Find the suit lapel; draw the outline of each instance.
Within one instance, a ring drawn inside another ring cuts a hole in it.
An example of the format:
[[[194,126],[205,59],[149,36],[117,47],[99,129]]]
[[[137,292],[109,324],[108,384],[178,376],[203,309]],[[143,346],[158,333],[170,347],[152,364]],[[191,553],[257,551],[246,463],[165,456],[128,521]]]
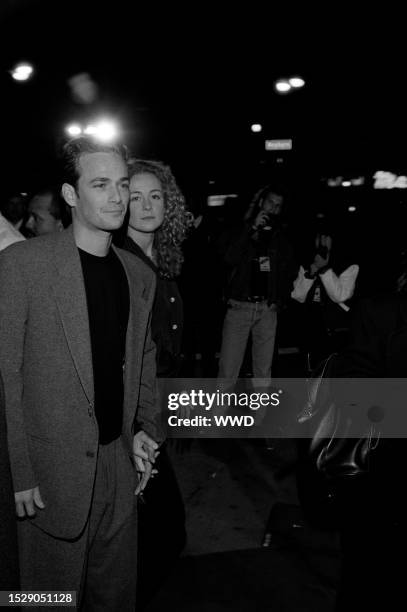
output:
[[[91,346],[87,302],[82,270],[80,259],[74,240],[72,229],[70,227],[59,235],[55,247],[55,253],[56,281],[54,285],[55,296],[63,328],[73,361],[89,403],[93,406],[94,400],[94,387]]]
[[[138,402],[139,385],[137,379],[140,375],[144,349],[148,319],[151,308],[150,288],[151,282],[146,278],[136,257],[132,255],[124,256],[121,250],[114,247],[115,252],[119,258],[125,270],[129,286],[130,302],[129,318],[127,330],[126,341],[125,372],[124,376],[125,396],[125,408],[128,418],[133,419],[137,408]]]

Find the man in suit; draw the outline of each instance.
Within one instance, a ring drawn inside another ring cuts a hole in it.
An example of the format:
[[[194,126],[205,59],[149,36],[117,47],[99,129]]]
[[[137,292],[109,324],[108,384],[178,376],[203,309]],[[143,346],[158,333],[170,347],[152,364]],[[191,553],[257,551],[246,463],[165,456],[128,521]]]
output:
[[[67,142],[63,152],[64,182],[61,193],[72,211],[72,228],[9,247],[0,257],[0,367],[4,380],[11,469],[18,517],[21,585],[26,590],[77,590],[79,604],[86,610],[134,610],[135,600],[136,530],[136,494],[144,488],[150,475],[161,438],[157,423],[157,404],[155,392],[155,351],[150,332],[151,310],[155,287],[154,274],[133,256],[111,245],[112,232],[121,226],[128,206],[129,194],[127,166],[124,147],[101,144],[86,137]]]

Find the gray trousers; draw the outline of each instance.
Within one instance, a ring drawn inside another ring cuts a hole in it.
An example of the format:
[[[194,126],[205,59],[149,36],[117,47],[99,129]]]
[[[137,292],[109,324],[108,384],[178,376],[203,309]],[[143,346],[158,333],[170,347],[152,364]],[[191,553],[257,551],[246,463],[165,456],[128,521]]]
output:
[[[77,609],[97,612],[134,611],[136,590],[137,528],[136,498],[134,494],[136,483],[136,472],[120,438],[107,445],[99,447],[96,476],[90,513],[85,529],[77,539],[70,541],[55,538],[36,527],[27,519],[19,523],[19,543],[21,582],[21,590],[77,591]],[[54,609],[49,607],[37,607],[38,611]]]

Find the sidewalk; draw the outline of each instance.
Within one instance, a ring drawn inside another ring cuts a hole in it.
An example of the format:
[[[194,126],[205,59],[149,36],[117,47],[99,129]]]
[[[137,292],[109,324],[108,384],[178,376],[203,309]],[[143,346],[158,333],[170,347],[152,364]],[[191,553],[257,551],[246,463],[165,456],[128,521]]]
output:
[[[188,538],[187,546],[171,577],[149,607],[147,612],[160,612],[171,608],[181,612],[214,612],[228,610],[251,612],[260,610],[327,612],[333,610],[335,591],[339,570],[338,542],[335,534],[320,532],[312,528],[303,521],[297,498],[293,470],[295,459],[295,447],[289,440],[193,440],[182,443],[182,453],[173,442],[169,449],[185,502]],[[272,533],[269,548],[262,548],[265,527],[273,506]]]

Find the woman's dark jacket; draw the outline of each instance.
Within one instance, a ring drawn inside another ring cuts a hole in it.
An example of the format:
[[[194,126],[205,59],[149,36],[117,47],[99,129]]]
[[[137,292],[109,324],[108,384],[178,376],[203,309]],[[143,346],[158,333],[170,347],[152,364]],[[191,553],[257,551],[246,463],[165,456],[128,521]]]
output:
[[[157,347],[157,376],[169,378],[177,375],[180,365],[181,357],[180,353],[181,348],[183,321],[183,307],[182,300],[175,281],[161,276],[157,267],[136,243],[126,235],[122,248],[132,253],[143,261],[156,273],[157,281],[156,295],[153,307],[151,326],[152,330],[152,337]]]

